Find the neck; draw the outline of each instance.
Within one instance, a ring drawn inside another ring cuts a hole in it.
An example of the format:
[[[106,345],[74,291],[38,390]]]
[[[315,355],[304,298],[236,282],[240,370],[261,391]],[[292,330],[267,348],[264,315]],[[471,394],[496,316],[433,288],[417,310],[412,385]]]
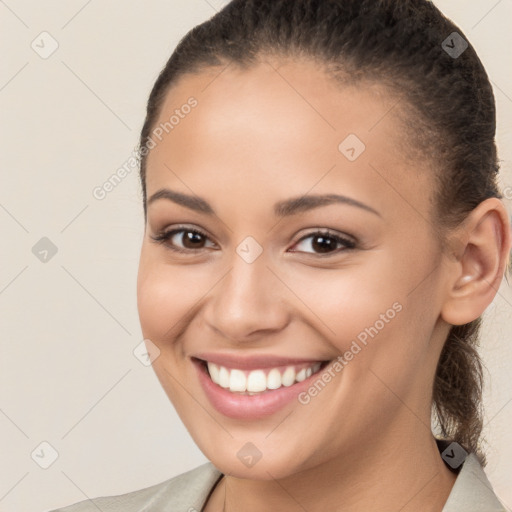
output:
[[[408,430],[408,436],[391,436],[384,445],[371,446],[360,444],[350,453],[344,454],[343,459],[333,459],[323,464],[279,480],[251,480],[225,476],[215,489],[204,512],[233,512],[239,510],[246,512],[259,512],[263,510],[278,510],[282,512],[318,512],[328,510],[336,510],[340,512],[366,512],[377,508],[381,512],[417,512],[441,512],[447,500],[456,478],[441,459],[435,440],[425,426],[416,424],[416,429]]]

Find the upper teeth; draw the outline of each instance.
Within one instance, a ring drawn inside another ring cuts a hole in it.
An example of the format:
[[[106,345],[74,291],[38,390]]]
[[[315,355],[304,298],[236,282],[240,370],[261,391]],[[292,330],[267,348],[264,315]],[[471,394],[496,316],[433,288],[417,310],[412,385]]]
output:
[[[229,369],[207,361],[208,371],[213,382],[224,388],[228,389],[233,392],[243,392],[256,393],[264,391],[277,389],[283,386],[290,386],[296,382],[301,382],[319,370],[321,363],[317,363],[313,364],[308,367],[303,367],[298,370],[293,366],[287,366],[281,375],[280,369],[274,368],[267,373],[263,370],[256,370],[248,372],[237,369]]]

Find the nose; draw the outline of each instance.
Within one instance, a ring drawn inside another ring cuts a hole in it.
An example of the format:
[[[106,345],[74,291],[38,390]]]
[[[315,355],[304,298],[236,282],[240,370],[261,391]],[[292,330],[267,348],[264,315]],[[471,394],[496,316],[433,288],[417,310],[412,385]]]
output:
[[[286,299],[287,287],[276,277],[277,272],[269,267],[266,259],[263,254],[250,264],[235,252],[231,261],[231,268],[211,292],[212,296],[206,305],[206,309],[204,313],[207,324],[212,328],[221,339],[228,340],[234,345],[257,341],[264,337],[270,341],[271,336],[285,328],[290,318],[289,305]]]

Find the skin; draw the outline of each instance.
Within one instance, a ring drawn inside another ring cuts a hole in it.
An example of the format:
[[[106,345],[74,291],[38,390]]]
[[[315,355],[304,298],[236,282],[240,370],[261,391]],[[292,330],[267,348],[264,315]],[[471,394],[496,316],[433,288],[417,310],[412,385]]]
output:
[[[283,512],[333,510],[352,512],[374,510],[377,503],[379,511],[442,511],[456,477],[442,461],[430,430],[431,392],[437,361],[451,323],[466,323],[478,317],[493,298],[500,283],[510,245],[510,230],[505,208],[497,198],[484,201],[442,244],[432,208],[433,180],[428,160],[408,160],[403,153],[404,131],[397,115],[396,98],[375,86],[339,87],[311,62],[263,62],[247,70],[211,68],[182,78],[168,93],[158,123],[164,122],[193,95],[199,105],[150,151],[147,163],[147,198],[164,188],[205,198],[217,214],[209,217],[163,198],[149,204],[138,278],[138,306],[143,335],[161,350],[152,367],[198,447],[225,474],[206,504],[206,512],[279,510]],[[215,410],[205,395],[189,357],[202,351],[247,355],[268,354],[330,361],[346,352],[357,335],[373,324],[396,302],[403,307],[307,406],[294,401],[265,420],[231,420]],[[274,217],[273,204],[292,197],[336,192],[376,209],[377,214],[346,204],[333,204],[281,219]],[[173,252],[168,246],[188,247],[182,233],[161,244],[150,238],[179,224],[205,232],[203,247],[184,254]],[[354,250],[335,243],[329,254],[319,254],[315,241],[318,228],[358,240]],[[351,132],[365,142],[366,150],[352,163],[337,148]],[[261,255],[250,265],[236,253],[236,247],[249,235],[264,249]],[[246,442],[254,443],[263,457],[250,469],[239,461],[237,453]]]

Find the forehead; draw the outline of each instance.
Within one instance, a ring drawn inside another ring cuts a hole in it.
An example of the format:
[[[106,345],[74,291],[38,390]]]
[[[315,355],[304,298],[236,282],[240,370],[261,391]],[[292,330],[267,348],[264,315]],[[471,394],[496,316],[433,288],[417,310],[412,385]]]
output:
[[[152,136],[156,146],[149,154],[147,162],[147,184],[148,196],[159,188],[172,184],[183,190],[180,177],[201,191],[213,190],[220,182],[248,198],[257,190],[278,196],[306,193],[314,187],[325,190],[335,187],[347,192],[373,196],[373,203],[385,203],[406,196],[420,208],[428,210],[428,195],[431,179],[425,161],[413,161],[406,155],[407,139],[402,120],[407,107],[400,98],[378,85],[340,86],[319,67],[308,61],[267,61],[244,70],[232,64],[218,68],[209,68],[197,74],[184,75],[167,94],[153,130],[160,128],[158,137]]]

